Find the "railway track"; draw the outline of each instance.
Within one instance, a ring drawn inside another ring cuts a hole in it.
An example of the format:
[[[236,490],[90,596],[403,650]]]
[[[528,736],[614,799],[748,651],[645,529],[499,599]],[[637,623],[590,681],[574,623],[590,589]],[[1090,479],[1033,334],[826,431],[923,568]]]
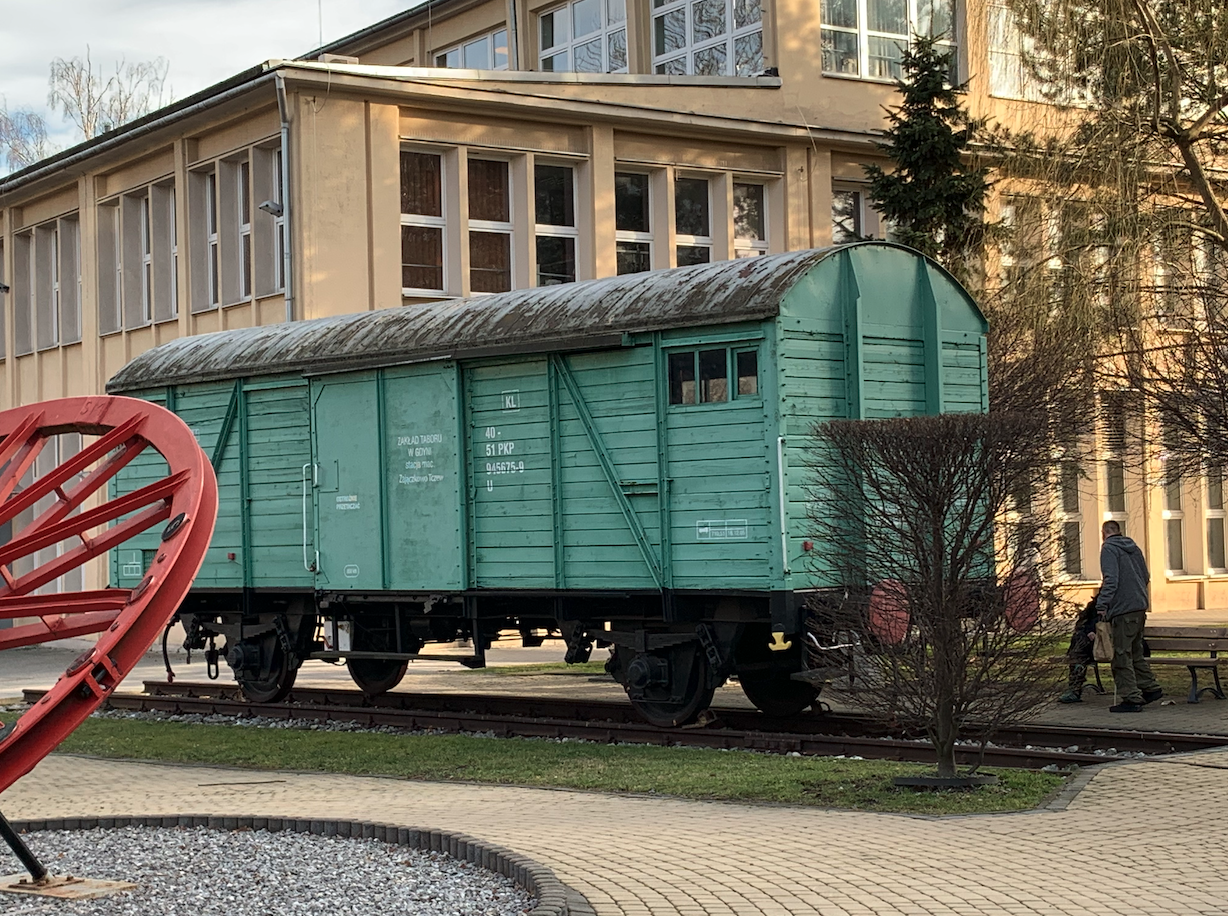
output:
[[[264,704],[245,701],[235,685],[146,681],[143,694],[117,693],[109,698],[105,707],[113,710],[353,722],[361,725],[457,732],[482,732],[504,737],[571,738],[605,743],[618,742],[690,746],[823,756],[845,756],[933,763],[933,751],[927,742],[889,732],[882,724],[850,715],[816,714],[781,721],[744,709],[716,708],[704,725],[667,731],[638,721],[631,706],[618,702],[490,695],[393,693],[372,699],[355,690],[324,688],[296,688],[285,702]],[[1096,764],[1138,753],[1156,754],[1198,750],[1228,744],[1228,736],[1090,729],[1052,726],[1029,726],[1003,730],[982,758],[985,765],[1030,768]],[[971,746],[958,750],[960,764],[973,764],[980,756],[979,748]],[[25,691],[26,702],[38,702],[43,691]]]

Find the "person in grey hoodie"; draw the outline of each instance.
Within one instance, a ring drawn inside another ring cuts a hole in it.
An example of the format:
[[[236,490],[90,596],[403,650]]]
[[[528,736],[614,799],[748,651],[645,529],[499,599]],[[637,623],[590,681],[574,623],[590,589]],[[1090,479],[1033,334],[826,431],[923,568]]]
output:
[[[1095,603],[1099,619],[1108,621],[1112,630],[1113,658],[1111,665],[1118,701],[1109,711],[1118,713],[1142,711],[1144,705],[1160,698],[1163,693],[1152,672],[1144,651],[1142,634],[1149,602],[1148,598],[1149,572],[1143,554],[1133,540],[1123,535],[1118,521],[1108,520],[1102,525],[1102,546],[1100,557],[1102,585]]]

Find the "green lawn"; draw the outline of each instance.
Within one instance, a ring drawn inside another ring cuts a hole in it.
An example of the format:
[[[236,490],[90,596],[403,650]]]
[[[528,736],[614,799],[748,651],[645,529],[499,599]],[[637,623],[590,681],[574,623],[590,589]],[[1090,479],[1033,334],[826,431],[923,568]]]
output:
[[[436,780],[563,788],[752,802],[765,802],[902,813],[945,814],[1015,811],[1035,807],[1062,785],[1064,777],[1022,770],[999,770],[1001,785],[968,791],[918,792],[891,787],[891,776],[926,772],[924,766],[875,761],[793,757],[684,748],[624,746],[462,736],[398,735],[271,729],[119,719],[89,719],[61,745],[60,751],[105,757]]]

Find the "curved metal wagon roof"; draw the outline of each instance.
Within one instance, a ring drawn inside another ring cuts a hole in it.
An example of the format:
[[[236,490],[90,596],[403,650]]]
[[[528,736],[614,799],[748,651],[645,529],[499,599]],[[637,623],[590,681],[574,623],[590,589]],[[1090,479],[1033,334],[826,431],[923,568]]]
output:
[[[519,290],[506,293],[179,338],[139,355],[112,378],[106,387],[109,394],[168,385],[294,372],[318,373],[376,367],[436,358],[468,358],[512,352],[534,352],[616,344],[621,334],[764,319],[779,314],[780,300],[805,272],[840,248],[825,248],[607,278],[593,281]]]

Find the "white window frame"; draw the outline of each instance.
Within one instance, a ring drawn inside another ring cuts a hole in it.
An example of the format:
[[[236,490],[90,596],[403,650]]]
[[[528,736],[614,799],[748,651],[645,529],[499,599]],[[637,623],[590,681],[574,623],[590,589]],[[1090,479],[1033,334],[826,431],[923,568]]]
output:
[[[216,168],[204,174],[204,199],[206,239],[206,279],[207,303],[209,308],[221,307],[221,274],[219,224],[219,215],[218,172]]]
[[[1161,514],[1164,523],[1164,557],[1166,570],[1169,575],[1184,575],[1186,570],[1186,556],[1184,532],[1184,504],[1183,481],[1179,478],[1173,482],[1165,479],[1163,486],[1162,503],[1164,507]],[[1182,561],[1180,567],[1174,568],[1170,563],[1172,551],[1172,536],[1175,530],[1180,540],[1179,546]],[[1175,526],[1170,523],[1177,522]],[[1172,499],[1175,493],[1176,499]]]
[[[1080,482],[1080,464],[1075,458],[1065,458],[1058,465],[1057,519],[1062,528],[1062,549],[1060,577],[1069,579],[1084,580],[1086,571],[1086,566],[1083,554],[1083,518],[1081,510],[1082,496]],[[1077,535],[1074,541],[1078,548],[1077,568],[1072,570],[1070,560],[1065,551],[1066,537],[1066,528],[1071,525],[1077,525]],[[1074,478],[1073,492],[1076,504],[1073,509],[1067,507],[1066,503],[1068,471]]]
[[[1205,510],[1207,529],[1207,572],[1212,575],[1228,575],[1228,519],[1228,513],[1225,509],[1225,492],[1224,481],[1225,477],[1223,469],[1212,467],[1204,478],[1204,491],[1206,495]],[[1224,551],[1224,566],[1212,566],[1211,562],[1210,541],[1210,529],[1212,522],[1217,522],[1221,531],[1221,541],[1225,546]],[[1219,507],[1213,506],[1210,474],[1219,474]]]
[[[571,282],[575,282],[579,248],[579,235],[577,207],[578,184],[576,164],[572,162],[559,162],[537,159],[534,163],[534,168],[541,166],[567,169],[571,172],[572,192],[572,201],[571,226],[548,224],[536,222],[536,200],[533,201],[535,267],[531,285],[540,287],[540,264],[536,263],[536,245],[538,237],[548,237],[573,239],[573,276]]]
[[[700,263],[711,263],[715,260],[714,253],[713,219],[714,215],[713,176],[682,173],[675,175],[674,182],[673,218],[675,231],[673,262],[676,267],[679,263],[679,249],[685,248],[706,249],[708,261]],[[707,195],[707,213],[708,231],[706,235],[691,235],[683,234],[678,230],[677,190],[679,181],[700,181],[704,183]]]
[[[867,25],[869,18],[868,6],[870,0],[856,0],[858,24],[854,27],[822,23],[820,49],[823,76],[843,78],[859,79],[867,81],[894,83],[900,76],[889,71],[886,75],[870,75],[870,39],[892,41],[905,47],[911,46],[912,38],[918,31],[918,7],[922,0],[907,0],[907,35],[870,30]],[[856,36],[858,72],[829,69],[826,61],[828,32]],[[959,44],[956,38],[959,31],[959,1],[951,0],[951,34],[936,44],[939,50],[951,53],[953,68],[957,74],[962,72],[959,60]]]
[[[441,244],[441,287],[437,289],[409,287],[402,286],[402,296],[411,298],[436,297],[444,295],[448,286],[449,238],[447,219],[450,203],[448,158],[443,150],[433,149],[408,148],[402,147],[398,152],[398,167],[400,153],[405,152],[436,157],[439,161],[440,177],[440,216],[400,213],[400,225],[439,229]]]
[[[276,292],[285,292],[285,259],[286,229],[282,167],[282,150],[278,148],[273,151],[272,161],[273,165],[272,192],[274,202],[281,208],[274,218],[274,252],[276,260],[274,272]]]
[[[740,74],[736,72],[736,49],[738,40],[758,34],[760,38],[759,69],[764,66],[763,31],[763,12],[757,4],[748,4],[761,11],[758,18],[742,26],[736,26],[737,0],[725,0],[725,18],[727,29],[722,35],[695,41],[692,7],[697,0],[654,0],[651,17],[649,38],[653,55],[653,72],[657,74],[692,75],[696,73],[694,61],[696,55],[708,50],[723,46],[726,54],[723,73],[714,75],[754,77],[759,71]],[[686,40],[681,47],[657,53],[657,35],[658,21],[671,14],[683,12]]]
[[[733,198],[734,212],[731,216],[734,227],[734,258],[754,257],[767,254],[769,250],[770,221],[768,188],[765,182],[748,179],[739,179],[736,175],[733,179]],[[738,235],[736,212],[737,190],[739,186],[758,187],[761,197],[761,215],[763,226],[763,238],[751,238]]]
[[[251,163],[249,158],[245,158],[238,162],[235,171],[235,186],[237,197],[236,215],[237,213],[239,242],[238,251],[238,291],[241,300],[250,300],[253,294],[254,286],[252,274],[254,268],[252,241]]]
[[[469,69],[504,71],[508,70],[511,51],[508,29],[500,28],[471,38],[458,44],[436,52],[434,56],[435,66],[440,68]],[[465,65],[466,52],[473,46],[485,41],[489,42],[489,51],[486,61],[489,66],[473,68]],[[498,64],[495,59],[495,49],[497,45],[497,37],[501,34],[507,53],[502,64]],[[449,55],[456,55],[456,62],[452,63],[448,61]]]
[[[147,192],[141,199],[139,232],[140,236],[142,321],[145,326],[153,322],[153,271],[151,219],[152,195]]]
[[[177,213],[176,187],[172,186],[167,196],[170,239],[170,310],[172,318],[177,318],[179,314],[179,257]]]
[[[508,238],[508,265],[509,275],[508,290],[515,289],[516,255],[516,240],[514,229],[516,206],[515,186],[512,163],[506,158],[495,155],[476,155],[466,157],[466,168],[474,161],[501,162],[505,164],[507,180],[508,217],[507,221],[485,220],[468,217],[469,237],[465,243],[470,246],[473,232],[503,235]],[[493,292],[479,292],[473,290],[473,267],[471,253],[469,283],[472,296],[493,295]],[[471,207],[468,197],[465,201],[466,208]],[[470,185],[470,195],[473,187]]]
[[[626,10],[626,0],[593,0],[601,5],[602,25],[596,30],[578,36],[574,34],[575,17],[574,8],[584,0],[573,0],[567,3],[553,7],[538,14],[538,61],[540,70],[548,72],[583,72],[628,73],[628,36]],[[575,49],[599,39],[601,46],[602,69],[596,71],[577,71],[575,67]],[[542,41],[542,22],[548,17],[557,17],[556,22],[561,21],[566,24],[566,36],[561,35],[557,23],[554,28],[555,43],[548,46]],[[611,41],[618,33],[622,33],[622,44],[623,64],[619,67],[611,67]],[[567,61],[562,67],[556,66],[556,58],[563,54],[567,54]],[[614,18],[618,9],[621,9],[621,19]]]
[[[615,195],[617,195],[617,175],[622,174],[629,174],[642,175],[647,179],[646,184],[648,196],[647,206],[648,214],[648,231],[619,230],[615,222],[616,260],[618,242],[643,243],[648,244],[648,255],[649,271],[655,263],[654,216],[655,193],[653,187],[654,183],[651,173],[645,170],[632,168],[619,168],[616,164],[615,171]],[[615,208],[617,220],[617,202]]]
[[[58,219],[49,237],[51,250],[50,255],[50,318],[52,325],[51,336],[54,347],[61,344],[61,301],[60,230]]]

